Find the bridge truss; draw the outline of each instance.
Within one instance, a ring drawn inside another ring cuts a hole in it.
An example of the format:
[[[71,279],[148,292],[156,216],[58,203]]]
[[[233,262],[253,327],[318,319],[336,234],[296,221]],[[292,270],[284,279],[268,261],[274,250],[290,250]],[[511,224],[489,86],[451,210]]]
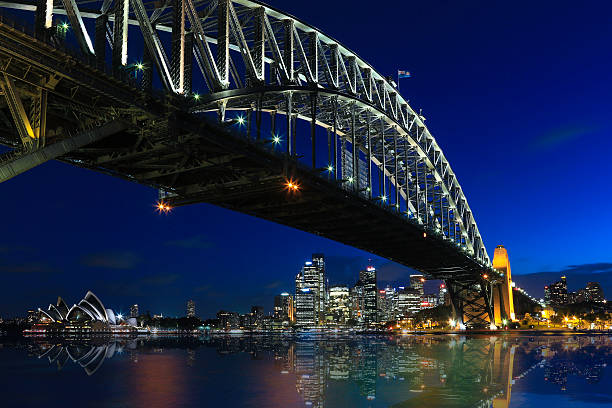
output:
[[[0,8],[33,11],[35,44],[26,44],[28,36],[6,24],[1,27],[2,89],[6,99],[4,145],[14,148],[0,164],[2,182],[44,161],[54,158],[155,187],[166,204],[176,206],[200,202],[209,202],[300,228],[374,252],[444,280],[454,289],[454,304],[461,316],[470,309],[468,321],[491,321],[489,290],[501,277],[492,266],[472,212],[456,176],[421,115],[413,110],[392,82],[349,49],[303,21],[255,0],[172,0],[145,3],[141,0],[74,1],[37,0],[30,2],[0,2]],[[381,228],[395,244],[378,242],[382,235],[359,240],[350,234],[377,234]],[[71,44],[79,45],[80,53],[69,58],[64,55]],[[389,232],[388,222],[398,223]]]

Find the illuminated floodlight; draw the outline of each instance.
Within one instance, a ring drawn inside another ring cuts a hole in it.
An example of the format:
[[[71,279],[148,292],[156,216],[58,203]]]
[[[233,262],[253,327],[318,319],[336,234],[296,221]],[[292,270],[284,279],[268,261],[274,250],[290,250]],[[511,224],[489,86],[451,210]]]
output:
[[[138,71],[139,70],[143,70],[144,68],[144,67],[143,63],[140,62],[135,65]]]
[[[273,143],[278,144],[279,144],[281,140],[279,136],[274,136],[273,139]]]
[[[66,30],[68,30],[69,26],[69,24],[67,22],[63,22],[60,27],[61,29],[65,31]]]
[[[122,320],[123,319],[123,315],[121,314],[117,314],[117,319]]]
[[[194,93],[193,96],[196,101],[200,99],[200,95],[198,93]]]
[[[485,279],[488,279],[488,275],[487,274],[483,274],[483,276],[481,276]]]
[[[348,180],[349,183],[353,183],[354,180],[353,177],[349,177]]]
[[[327,167],[327,171],[331,173],[332,171],[333,173],[333,167],[334,166],[330,165]]]
[[[285,185],[287,190],[297,192],[300,188],[299,184],[296,182],[292,180],[288,180]]]
[[[162,201],[159,201],[156,206],[157,209],[160,214],[162,213],[166,213],[166,214],[170,212],[172,208],[171,206],[167,204]]]
[[[237,119],[237,121],[239,125],[243,125],[245,121],[245,118],[242,116],[238,116]]]
[[[387,200],[387,196],[386,195],[382,195],[384,196],[381,196],[381,200],[384,202]]]

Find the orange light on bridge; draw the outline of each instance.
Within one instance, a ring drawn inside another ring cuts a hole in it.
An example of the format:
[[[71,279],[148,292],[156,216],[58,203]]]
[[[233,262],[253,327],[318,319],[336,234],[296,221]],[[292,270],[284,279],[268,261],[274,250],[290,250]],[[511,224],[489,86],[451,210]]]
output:
[[[156,206],[157,209],[160,214],[163,213],[167,213],[171,211],[172,207],[162,201],[159,201]]]
[[[484,274],[483,277],[483,279],[488,279],[488,275],[486,274]]]
[[[296,192],[299,191],[300,187],[298,183],[292,180],[288,180],[285,185],[287,190],[290,191]]]

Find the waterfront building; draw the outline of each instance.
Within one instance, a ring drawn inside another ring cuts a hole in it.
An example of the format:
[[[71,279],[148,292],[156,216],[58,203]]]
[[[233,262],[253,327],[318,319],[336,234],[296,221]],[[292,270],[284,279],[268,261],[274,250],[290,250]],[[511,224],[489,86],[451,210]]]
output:
[[[295,301],[295,313],[296,325],[302,327],[311,327],[316,325],[318,321],[317,306],[317,298],[314,292],[311,288],[303,288],[296,292]]]
[[[139,315],[139,308],[138,304],[133,304],[130,308],[130,317],[135,318],[137,318]]]
[[[88,291],[83,299],[78,303],[69,308],[63,299],[59,296],[56,305],[50,304],[46,310],[38,308],[40,318],[33,329],[37,331],[42,331],[46,333],[67,334],[81,334],[95,332],[106,332],[125,331],[119,326],[123,323],[135,328],[137,324],[135,318],[131,318],[124,322],[120,315],[117,317],[112,309],[106,309],[98,297],[93,292]]]
[[[424,293],[424,285],[425,279],[423,275],[419,274],[414,274],[410,275],[410,287],[418,291],[421,297]]]
[[[241,322],[238,313],[222,310],[220,310],[216,315],[219,323],[219,327],[223,329],[229,330],[238,328]]]
[[[253,327],[254,326],[261,327],[264,314],[264,310],[263,306],[252,306],[251,309],[252,322],[251,322]]]
[[[603,290],[601,286],[598,282],[588,282],[584,290],[585,292],[585,297],[587,301],[601,303],[605,303],[605,298]]]
[[[421,308],[421,295],[419,290],[414,288],[406,288],[404,287],[399,290],[397,294],[398,298],[398,306],[397,317],[400,318],[408,316],[418,312]]]
[[[364,322],[365,308],[364,288],[362,283],[359,281],[350,289],[351,311],[351,318],[360,325]]]
[[[445,283],[441,283],[439,288],[438,299],[438,305],[445,305],[449,302],[448,291],[448,290]]]
[[[279,295],[275,296],[274,307],[274,317],[281,320],[285,321],[294,322],[294,301],[293,297],[288,293],[284,292]]]
[[[315,324],[322,324],[324,319],[326,302],[325,267],[324,254],[312,254],[312,261],[307,261],[302,268],[296,277],[296,297],[304,289],[309,289],[309,293],[314,297],[315,307]]]
[[[350,292],[348,286],[333,286],[329,288],[328,313],[329,321],[339,324],[345,324],[351,318],[351,305]]]
[[[186,314],[187,317],[194,317],[196,316],[195,309],[195,303],[193,300],[189,300],[187,303]]]
[[[559,306],[568,304],[568,299],[567,284],[566,277],[562,276],[560,280],[549,285],[545,287],[545,303],[548,305],[554,305]]]
[[[438,294],[432,293],[434,294],[426,294],[421,297],[421,309],[425,309],[432,308],[438,306]]]
[[[377,322],[377,278],[376,269],[370,265],[364,270],[360,271],[359,276],[359,280],[363,288],[363,312],[364,310],[363,319],[365,324],[369,324]]]

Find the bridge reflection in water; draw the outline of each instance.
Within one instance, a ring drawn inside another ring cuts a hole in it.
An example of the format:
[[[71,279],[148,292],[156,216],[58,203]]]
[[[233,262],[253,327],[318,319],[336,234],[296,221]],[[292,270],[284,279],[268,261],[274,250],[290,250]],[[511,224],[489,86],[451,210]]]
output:
[[[212,366],[230,367],[229,354],[249,353],[253,360],[274,360],[268,371],[255,375],[259,387],[264,386],[267,400],[281,401],[292,392],[276,385],[295,383],[298,399],[307,407],[344,406],[349,400],[356,404],[371,403],[399,408],[423,406],[456,407],[509,407],[513,385],[518,384],[532,369],[544,370],[544,380],[557,385],[556,389],[565,390],[568,374],[584,377],[590,383],[598,382],[604,371],[605,361],[591,357],[599,353],[609,357],[612,353],[612,343],[605,337],[529,337],[493,336],[471,337],[459,336],[381,337],[310,339],[260,336],[256,337],[176,338],[148,338],[97,343],[68,341],[54,344],[44,341],[31,344],[33,353],[62,369],[69,361],[82,366],[87,375],[102,374],[104,361],[122,354],[137,363],[140,356],[159,358],[167,353],[175,353],[174,366],[180,365],[180,349],[186,350],[184,363],[190,368],[210,370]],[[244,373],[263,369],[254,362],[245,362]],[[214,348],[217,361],[210,362],[210,348]],[[182,392],[189,392],[189,386],[182,385]],[[229,378],[247,374],[229,373]],[[198,384],[198,388],[207,388],[206,382]],[[352,396],[342,390],[349,390],[353,390]]]

